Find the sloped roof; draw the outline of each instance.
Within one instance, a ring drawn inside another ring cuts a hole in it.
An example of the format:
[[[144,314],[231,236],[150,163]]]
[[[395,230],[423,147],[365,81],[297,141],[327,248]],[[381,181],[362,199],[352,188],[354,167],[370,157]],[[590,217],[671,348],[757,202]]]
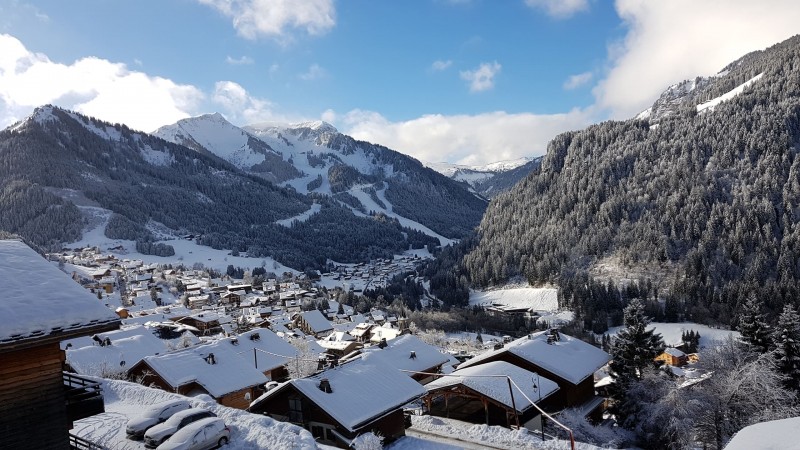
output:
[[[292,358],[296,357],[298,353],[294,347],[279,337],[271,330],[264,328],[257,328],[233,337],[222,339],[230,348],[240,355],[254,367],[262,372],[273,369],[286,364]]]
[[[511,409],[515,403],[517,412],[522,413],[533,405],[528,399],[537,402],[547,397],[559,389],[558,385],[553,381],[511,364],[503,361],[494,361],[487,363],[454,371],[451,375],[439,378],[424,386],[429,391],[445,388],[461,384],[475,391],[504,405]],[[512,403],[507,377],[495,377],[495,375],[508,376],[517,386],[512,385],[514,400]]]
[[[109,329],[119,325],[119,317],[96,298],[53,264],[47,261],[20,240],[0,240],[0,285],[2,289],[2,301],[0,301],[0,347],[28,342],[48,336],[62,334],[66,338],[80,333],[82,329],[104,328]]]
[[[422,386],[401,372],[361,361],[342,365],[307,378],[291,380],[285,384],[294,387],[343,426],[352,432],[375,419],[399,408],[424,394],[425,390]],[[327,379],[333,392],[327,393],[319,389],[321,379]],[[255,403],[260,402],[283,388],[276,388],[260,397]]]
[[[367,362],[402,370],[423,371],[445,363],[449,360],[449,356],[443,353],[439,349],[424,342],[412,335],[405,335],[395,339],[389,340],[386,347],[382,349],[378,346],[374,346],[364,349],[362,358]],[[407,377],[414,374],[406,373]],[[410,356],[414,351],[414,358]]]
[[[548,343],[548,331],[541,332],[532,334],[505,344],[503,348],[486,352],[462,363],[459,369],[473,366],[488,361],[504,352],[508,352],[534,364],[573,384],[578,384],[585,379],[593,375],[595,371],[605,365],[612,358],[606,352],[578,339],[559,332],[559,340]]]
[[[166,342],[158,338],[148,329],[142,326],[136,326],[120,330],[98,334],[97,337],[102,340],[108,338],[112,345],[102,346],[98,345],[95,341],[89,340],[89,345],[78,347],[74,345],[66,351],[66,358],[71,367],[81,374],[99,376],[113,372],[123,372],[132,367],[147,356],[156,355],[167,352]],[[74,343],[86,341],[75,339]]]
[[[325,317],[319,310],[312,310],[301,313],[303,319],[316,334],[323,331],[332,330],[334,326]]]
[[[195,382],[202,386],[213,397],[218,398],[226,394],[269,381],[265,375],[258,370],[249,362],[232,350],[229,342],[217,341],[213,343],[196,346],[162,355],[146,357],[142,359],[169,384],[175,388]],[[210,364],[206,359],[213,352],[215,364]]]

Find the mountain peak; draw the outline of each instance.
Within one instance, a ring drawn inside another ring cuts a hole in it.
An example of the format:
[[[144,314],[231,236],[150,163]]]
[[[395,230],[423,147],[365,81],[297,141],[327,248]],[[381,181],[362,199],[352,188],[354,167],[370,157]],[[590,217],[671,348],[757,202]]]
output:
[[[321,132],[338,133],[338,130],[332,125],[324,121],[319,120],[317,121],[310,121],[293,124],[289,128],[307,128],[316,131]]]

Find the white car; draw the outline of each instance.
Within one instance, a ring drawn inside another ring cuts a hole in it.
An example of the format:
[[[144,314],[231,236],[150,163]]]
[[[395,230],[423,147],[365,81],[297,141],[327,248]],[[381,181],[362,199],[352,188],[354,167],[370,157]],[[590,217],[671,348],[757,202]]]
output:
[[[165,421],[174,414],[180,411],[192,408],[187,400],[171,400],[150,406],[140,415],[132,419],[127,423],[126,432],[129,438],[141,438],[149,428],[160,423]]]
[[[214,413],[202,408],[193,408],[177,412],[164,422],[156,425],[147,430],[144,435],[144,439],[145,447],[150,448],[154,448],[162,443],[176,432],[189,424],[202,419],[210,417],[217,417]]]
[[[229,442],[230,436],[230,430],[221,418],[206,418],[192,423],[179,430],[166,441],[158,446],[156,450],[206,450],[223,446]]]

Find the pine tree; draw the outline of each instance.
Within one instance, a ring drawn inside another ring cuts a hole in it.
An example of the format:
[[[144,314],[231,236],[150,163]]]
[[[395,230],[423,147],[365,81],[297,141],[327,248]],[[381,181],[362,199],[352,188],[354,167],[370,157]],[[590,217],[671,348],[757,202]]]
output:
[[[779,317],[776,329],[775,328],[774,339],[776,345],[775,354],[778,370],[787,377],[785,381],[786,387],[800,393],[800,316],[791,304],[787,304]]]
[[[770,327],[765,321],[764,316],[761,312],[761,306],[754,296],[750,296],[743,306],[739,322],[738,329],[741,334],[742,340],[745,344],[753,347],[758,351],[765,352],[769,351],[772,346],[772,332]]]
[[[652,330],[646,330],[651,320],[644,313],[644,305],[637,299],[633,299],[624,311],[624,328],[619,331],[611,347],[612,360],[610,364],[610,373],[614,382],[611,387],[611,396],[614,401],[611,408],[611,412],[616,415],[618,423],[626,427],[633,425],[626,419],[633,418],[641,406],[633,398],[629,398],[628,391],[633,384],[641,380],[647,368],[652,367],[654,358],[663,351],[664,345],[661,335],[656,333]]]

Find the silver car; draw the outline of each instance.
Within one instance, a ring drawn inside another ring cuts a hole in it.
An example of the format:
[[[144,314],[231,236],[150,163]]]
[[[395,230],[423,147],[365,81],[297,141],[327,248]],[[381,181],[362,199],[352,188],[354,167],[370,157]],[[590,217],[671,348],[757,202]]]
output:
[[[141,438],[149,428],[160,423],[165,421],[174,414],[180,411],[191,408],[190,403],[186,400],[177,399],[156,404],[149,407],[140,415],[132,419],[127,423],[126,432],[129,438]]]
[[[144,438],[145,447],[150,448],[155,448],[179,430],[193,422],[210,417],[217,417],[214,413],[202,408],[190,408],[176,413],[164,422],[154,426],[146,431]]]
[[[230,436],[230,430],[221,418],[206,418],[192,423],[179,430],[166,441],[157,447],[157,450],[206,450],[223,446],[229,442]]]

